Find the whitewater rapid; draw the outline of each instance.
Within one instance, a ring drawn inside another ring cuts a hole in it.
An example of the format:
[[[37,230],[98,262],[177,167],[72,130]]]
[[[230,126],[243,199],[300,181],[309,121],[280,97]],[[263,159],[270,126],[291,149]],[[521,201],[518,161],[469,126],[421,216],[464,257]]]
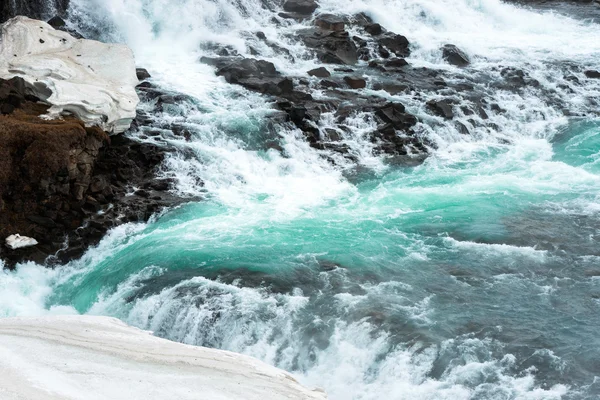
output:
[[[375,154],[366,136],[375,123],[363,114],[351,119],[343,138],[355,155],[356,163],[310,147],[299,130],[283,126],[276,131],[282,152],[257,146],[266,140],[264,120],[273,110],[267,98],[216,78],[212,68],[197,61],[213,52],[210,43],[227,44],[246,56],[252,32],[260,31],[294,55],[294,61],[262,47],[263,57],[287,75],[302,74],[319,64],[292,35],[309,22],[271,22],[281,6],[276,1],[180,0],[72,0],[72,24],[102,40],[128,43],[139,65],[148,69],[158,87],[189,95],[194,99],[152,116],[156,125],[178,122],[191,131],[191,142],[168,135],[149,136],[143,131],[128,133],[132,137],[179,149],[168,157],[159,174],[176,180],[178,195],[205,198],[155,217],[147,224],[126,224],[112,230],[98,246],[67,266],[51,270],[30,263],[0,275],[0,316],[83,314],[114,316],[166,339],[245,353],[293,373],[304,385],[324,387],[330,399],[587,399],[598,395],[596,372],[598,311],[597,244],[600,136],[596,98],[600,97],[600,80],[565,89],[567,75],[600,68],[600,31],[597,24],[554,13],[541,13],[492,0],[321,0],[321,11],[345,15],[365,12],[388,29],[407,36],[412,45],[411,65],[451,71],[458,80],[469,77],[504,110],[488,116],[498,129],[473,125],[470,135],[461,134],[453,124],[431,115],[415,92],[386,97],[404,103],[420,120],[417,130],[436,145],[423,165],[404,169]],[[501,79],[500,67],[520,67],[541,84],[516,94],[493,85]],[[470,54],[473,63],[465,72],[443,63],[438,48],[452,42]],[[321,128],[336,127],[332,116],[323,115]],[[154,105],[146,103],[139,108],[150,112]],[[467,115],[456,116],[471,127]],[[424,92],[425,100],[439,95]]]

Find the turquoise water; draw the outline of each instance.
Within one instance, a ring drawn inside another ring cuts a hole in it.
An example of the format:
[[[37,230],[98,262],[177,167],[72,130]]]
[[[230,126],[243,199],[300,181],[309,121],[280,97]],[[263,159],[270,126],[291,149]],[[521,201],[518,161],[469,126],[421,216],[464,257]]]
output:
[[[193,98],[160,113],[144,101],[139,109],[150,114],[159,137],[129,131],[132,138],[173,147],[159,174],[175,179],[177,195],[203,198],[156,216],[147,224],[127,224],[114,229],[81,259],[53,271],[30,263],[0,274],[0,316],[78,313],[110,315],[172,340],[246,353],[292,372],[306,385],[323,387],[332,400],[416,399],[420,400],[599,399],[600,255],[598,240],[600,225],[600,122],[597,118],[600,81],[585,80],[582,68],[600,69],[600,31],[595,23],[524,10],[495,0],[374,0],[320,1],[322,11],[343,14],[366,12],[388,29],[407,35],[413,47],[410,65],[446,70],[459,82],[474,82],[490,103],[497,103],[502,112],[489,111],[489,121],[457,112],[455,119],[471,127],[471,135],[462,135],[453,123],[429,114],[424,102],[443,96],[437,91],[389,96],[422,120],[415,129],[436,146],[422,166],[402,167],[375,153],[366,135],[376,127],[368,116],[356,115],[338,132],[354,157],[354,162],[309,147],[299,130],[283,126],[268,130],[263,121],[272,108],[268,99],[217,79],[212,68],[198,62],[209,42],[232,46],[247,57],[248,32],[260,31],[295,55],[293,62],[251,42],[286,75],[300,76],[318,64],[292,36],[310,22],[273,24],[279,6],[268,1],[188,0],[71,0],[73,19],[89,37],[124,42],[133,48],[139,65],[149,69],[156,85]],[[500,71],[507,66],[525,70],[540,86],[512,92],[502,89]],[[469,53],[473,62],[467,70],[452,69],[440,58],[439,47],[452,42]],[[178,124],[191,131],[190,143],[172,136],[169,124]],[[333,114],[323,114],[320,129],[339,128]],[[282,151],[271,149],[275,141]]]
[[[596,161],[600,152],[600,121],[573,121],[547,139],[530,139],[472,154],[467,161],[443,163],[434,157],[418,168],[391,168],[377,177],[353,178],[353,184],[342,177],[340,195],[291,214],[277,215],[266,197],[259,195],[249,207],[227,207],[214,199],[185,205],[159,217],[148,225],[130,225],[116,229],[97,249],[69,267],[36,277],[51,289],[42,304],[48,310],[112,315],[173,340],[245,352],[297,373],[306,383],[324,387],[333,399],[368,398],[391,390],[397,398],[594,398],[600,394],[594,378],[599,374],[600,344],[597,333],[600,304],[597,195],[600,183]],[[31,278],[24,266],[21,279]],[[18,282],[21,291],[32,283]]]

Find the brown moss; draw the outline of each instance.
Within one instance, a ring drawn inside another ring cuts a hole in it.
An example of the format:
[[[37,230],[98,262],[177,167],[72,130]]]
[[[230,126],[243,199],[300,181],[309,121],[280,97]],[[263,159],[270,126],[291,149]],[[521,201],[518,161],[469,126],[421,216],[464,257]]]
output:
[[[90,135],[103,141],[108,141],[107,135],[99,128],[86,128],[82,122],[74,118],[68,117],[62,120],[43,120],[38,115],[45,113],[47,106],[32,103],[28,103],[23,109],[19,109],[9,115],[0,115],[0,195],[1,197],[15,179],[25,180],[34,185],[42,179],[52,177],[68,167],[70,150],[84,148],[86,138]]]

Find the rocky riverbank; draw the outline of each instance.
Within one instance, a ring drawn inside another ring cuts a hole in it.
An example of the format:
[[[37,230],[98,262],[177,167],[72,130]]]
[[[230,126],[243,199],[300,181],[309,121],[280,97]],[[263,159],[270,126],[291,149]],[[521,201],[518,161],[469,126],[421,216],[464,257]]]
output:
[[[181,201],[169,193],[171,182],[167,179],[156,179],[156,173],[169,149],[139,142],[114,133],[128,128],[135,115],[136,96],[134,87],[138,82],[132,56],[126,49],[115,47],[97,42],[77,40],[66,33],[56,31],[46,24],[28,19],[16,19],[3,26],[3,42],[0,49],[3,54],[14,53],[12,58],[4,57],[0,67],[0,93],[0,239],[16,234],[34,239],[38,245],[14,249],[4,242],[0,248],[0,257],[9,268],[22,261],[61,263],[80,256],[91,245],[96,244],[111,227],[124,222],[144,221],[164,207],[174,205]],[[113,64],[94,65],[93,60],[99,54],[123,68],[129,67],[128,73],[119,72],[119,77],[112,77]],[[140,127],[145,121],[136,118],[135,125]],[[149,77],[144,71],[137,71],[141,78]]]

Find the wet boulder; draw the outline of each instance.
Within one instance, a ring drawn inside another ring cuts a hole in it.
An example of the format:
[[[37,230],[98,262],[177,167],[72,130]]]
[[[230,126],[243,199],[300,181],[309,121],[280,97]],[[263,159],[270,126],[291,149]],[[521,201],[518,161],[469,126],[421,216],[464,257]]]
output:
[[[248,58],[236,58],[228,60],[226,64],[221,66],[217,71],[217,75],[224,76],[227,81],[231,83],[236,83],[241,80],[252,78],[271,78],[280,76],[273,63],[267,61]]]
[[[313,69],[307,72],[310,76],[321,78],[327,78],[331,76],[331,74],[327,69],[323,67],[318,67],[320,68]]]
[[[416,117],[406,112],[404,105],[397,103],[388,103],[376,109],[375,114],[377,118],[381,120],[385,124],[390,124],[395,130],[406,130],[416,125],[417,121]]]
[[[366,80],[360,77],[354,76],[347,76],[343,78],[346,83],[347,83],[350,88],[355,89],[361,89],[366,87]]]
[[[281,95],[293,93],[294,86],[293,81],[289,78],[282,77],[275,67],[273,63],[267,61],[248,58],[230,58],[214,62],[218,67],[216,74],[224,77],[227,82],[243,86],[251,90],[270,95]]]
[[[387,60],[384,64],[385,69],[386,68],[401,68],[406,66],[409,65],[407,61],[403,58],[395,58],[393,59]]]
[[[507,67],[502,69],[500,73],[504,79],[506,83],[505,87],[512,90],[522,88],[528,86],[537,87],[540,85],[539,81],[530,77],[528,73],[520,69],[512,67]]]
[[[377,41],[380,46],[390,52],[394,54],[398,57],[408,57],[410,54],[409,41],[405,36],[397,34],[391,32],[387,32],[379,37],[377,37]]]
[[[150,73],[145,69],[143,68],[136,68],[136,73],[138,80],[142,81],[151,77]]]
[[[310,15],[318,8],[318,4],[313,0],[287,0],[283,5],[283,10],[290,13],[294,13],[302,15]]]
[[[321,14],[316,17],[315,21],[315,25],[320,28],[324,30],[332,31],[337,32],[341,32],[345,30],[345,24],[344,20],[340,17],[332,14]]]
[[[298,35],[307,47],[315,51],[318,59],[322,62],[330,64],[340,64],[353,65],[357,63],[358,59],[357,49],[356,45],[347,32],[343,31],[342,32],[328,31],[316,28],[299,31]]]
[[[587,78],[594,79],[600,79],[600,71],[592,70],[588,70],[584,72],[584,73]]]
[[[470,61],[466,53],[464,52],[456,46],[451,44],[447,44],[442,47],[442,55],[444,59],[450,64],[455,66],[462,67],[469,65]]]
[[[400,93],[404,93],[410,91],[410,87],[405,84],[394,82],[378,82],[373,85],[373,90],[382,90],[392,95],[395,95]]]
[[[381,25],[377,23],[373,23],[368,25],[364,28],[366,32],[373,36],[377,36],[381,35],[384,31],[383,27]]]
[[[448,99],[443,99],[441,100],[431,100],[427,102],[427,106],[434,114],[447,119],[454,119],[454,114],[452,102]]]

